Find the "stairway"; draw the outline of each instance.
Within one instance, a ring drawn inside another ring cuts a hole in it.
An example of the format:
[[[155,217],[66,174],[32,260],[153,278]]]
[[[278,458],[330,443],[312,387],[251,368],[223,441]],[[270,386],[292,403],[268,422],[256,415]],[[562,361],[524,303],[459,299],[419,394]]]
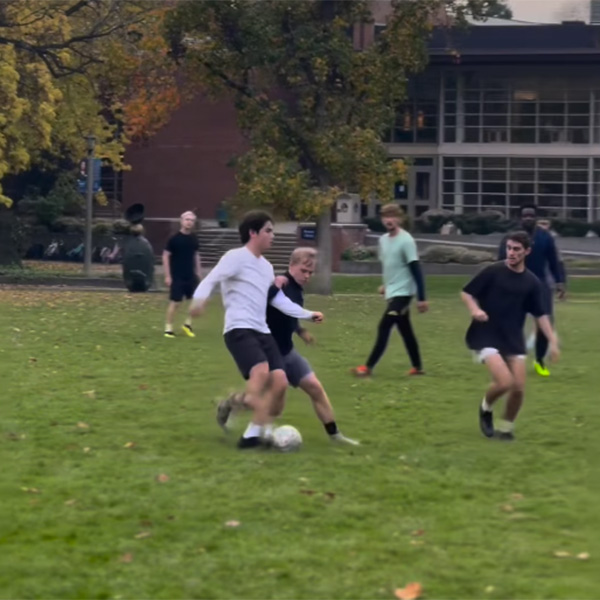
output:
[[[209,267],[214,266],[225,252],[241,245],[238,231],[233,229],[213,228],[204,228],[199,231],[198,236],[200,248],[200,254],[203,267]],[[291,253],[298,245],[296,239],[296,235],[292,233],[276,233],[271,249],[265,254],[265,258],[271,262],[276,273],[282,273],[287,269]]]

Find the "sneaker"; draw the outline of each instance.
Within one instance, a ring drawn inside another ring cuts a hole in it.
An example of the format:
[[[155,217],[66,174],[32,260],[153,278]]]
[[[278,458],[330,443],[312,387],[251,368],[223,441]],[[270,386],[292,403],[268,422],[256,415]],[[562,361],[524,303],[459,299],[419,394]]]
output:
[[[494,438],[500,441],[514,441],[515,437],[513,432],[496,432],[494,436]]]
[[[356,446],[360,445],[360,442],[352,439],[345,436],[340,432],[329,436],[331,441],[338,443],[341,443]]]
[[[175,335],[173,331],[165,331],[164,333],[164,337],[167,338],[175,338]]]
[[[242,437],[239,440],[237,445],[238,449],[246,449],[261,448],[268,449],[272,445],[258,436],[246,438]]]
[[[409,370],[408,375],[411,376],[425,375],[425,371],[421,369],[418,369],[414,367]]]
[[[218,424],[226,431],[228,430],[228,422],[234,410],[243,406],[244,393],[234,392],[227,398],[218,402],[216,418]]]
[[[479,422],[481,431],[483,435],[489,438],[494,437],[493,414],[491,411],[484,411],[480,405],[479,410]]]
[[[550,376],[550,372],[548,368],[542,363],[535,361],[534,364],[534,368],[537,374],[543,377],[548,377]]]
[[[194,333],[191,325],[185,324],[182,327],[182,329],[187,336],[193,338],[195,338],[195,334]]]
[[[362,365],[364,366],[359,366],[351,369],[351,373],[358,377],[366,377],[371,376],[372,372],[372,371],[369,367]]]

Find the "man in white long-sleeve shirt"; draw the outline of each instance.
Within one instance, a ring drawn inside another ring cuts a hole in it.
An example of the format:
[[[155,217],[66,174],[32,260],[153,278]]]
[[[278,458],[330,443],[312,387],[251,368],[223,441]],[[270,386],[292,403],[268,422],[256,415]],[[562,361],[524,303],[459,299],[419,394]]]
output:
[[[247,383],[244,403],[253,410],[253,417],[237,446],[241,448],[252,448],[260,445],[263,438],[269,435],[272,419],[270,410],[274,399],[280,396],[288,386],[281,355],[266,323],[266,309],[269,289],[275,279],[272,265],[264,258],[263,253],[271,246],[274,235],[272,217],[263,211],[252,211],[245,216],[239,227],[242,247],[228,251],[197,288],[194,294],[191,309],[192,317],[201,314],[207,301],[215,287],[220,284],[225,313],[224,338],[227,347]],[[308,311],[294,303],[281,292],[269,302],[277,309],[292,317],[320,322],[324,318],[321,313]]]

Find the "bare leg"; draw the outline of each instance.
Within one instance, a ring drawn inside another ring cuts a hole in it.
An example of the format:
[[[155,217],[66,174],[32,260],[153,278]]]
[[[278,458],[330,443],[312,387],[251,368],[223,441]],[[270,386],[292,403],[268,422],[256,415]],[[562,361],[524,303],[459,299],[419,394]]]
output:
[[[509,367],[503,358],[500,354],[495,354],[488,357],[485,362],[486,366],[492,377],[492,382],[486,392],[485,399],[490,408],[496,400],[512,389],[514,383],[513,376]]]
[[[250,376],[247,382],[244,398],[244,404],[253,411],[252,423],[261,426],[271,422],[269,397],[268,399],[265,393],[269,380],[269,366],[267,362],[263,362],[254,366],[250,373]]]
[[[167,325],[172,327],[175,314],[176,311],[179,303],[172,301],[170,301],[167,308],[166,315],[166,323]]]
[[[333,409],[328,397],[321,383],[313,372],[300,381],[299,386],[310,398],[312,402],[314,410],[321,422],[324,424],[333,422],[335,418]]]
[[[506,421],[513,422],[515,421],[523,403],[525,382],[526,378],[526,369],[525,360],[515,357],[508,358],[508,365],[513,377],[513,385],[509,392],[504,417]]]

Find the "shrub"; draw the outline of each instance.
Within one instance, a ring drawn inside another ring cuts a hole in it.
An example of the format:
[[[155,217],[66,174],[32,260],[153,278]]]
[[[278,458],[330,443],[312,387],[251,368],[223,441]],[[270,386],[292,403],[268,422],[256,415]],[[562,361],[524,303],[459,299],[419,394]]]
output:
[[[586,233],[591,230],[593,225],[585,222],[569,219],[551,219],[551,228],[562,237],[585,237]]]
[[[115,235],[125,235],[129,234],[130,230],[130,224],[127,220],[123,219],[117,219],[112,224],[112,233]]]
[[[479,264],[487,262],[494,262],[495,256],[488,251],[473,250],[460,246],[433,245],[428,247],[420,254],[420,258],[423,262],[430,263],[455,263],[468,265]]]
[[[57,218],[49,224],[49,229],[54,232],[61,232],[75,234],[83,234],[85,229],[85,224],[82,219],[70,216],[62,216]]]
[[[506,219],[502,213],[495,211],[486,211],[481,213],[469,213],[458,215],[454,215],[451,219],[461,232],[466,235],[470,234],[485,235],[498,232],[506,232],[516,228],[516,222]]]
[[[342,260],[351,261],[362,261],[377,260],[378,256],[377,247],[368,247],[357,244],[354,245],[346,249],[341,256]]]
[[[440,209],[432,209],[421,214],[419,218],[415,222],[415,230],[421,233],[438,233],[442,227],[442,226],[451,221],[454,215],[451,211]]]

